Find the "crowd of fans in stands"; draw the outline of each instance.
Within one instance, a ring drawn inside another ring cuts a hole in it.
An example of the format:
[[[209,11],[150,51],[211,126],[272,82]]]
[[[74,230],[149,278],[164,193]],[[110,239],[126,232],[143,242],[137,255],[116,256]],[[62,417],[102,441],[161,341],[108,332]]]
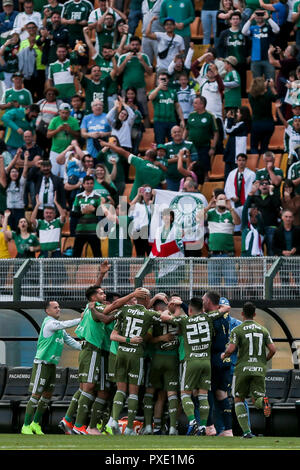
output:
[[[208,256],[236,256],[234,237],[241,236],[241,256],[292,256],[300,253],[300,0],[282,0],[266,3],[262,0],[71,0],[60,3],[56,0],[1,0],[0,5],[0,258],[10,258],[8,243],[14,239],[18,257],[58,257],[66,255],[61,250],[61,232],[68,219],[70,235],[75,239],[70,255],[80,257],[85,243],[89,243],[94,256],[103,256],[96,224],[105,216],[115,223],[116,241],[109,243],[108,256],[131,256],[134,247],[137,256],[147,256],[152,251],[147,236],[156,189],[201,194],[210,178],[213,159],[221,154],[224,165],[223,188],[216,187],[210,195],[203,196]],[[284,166],[276,166],[276,155],[268,148],[278,125],[284,127],[284,136],[278,152],[287,155]],[[128,226],[133,219],[134,232],[147,235],[130,237],[119,244],[121,219]],[[249,168],[248,163],[251,155],[259,155],[263,162],[260,168]],[[153,132],[153,138],[146,150],[142,148],[143,138]],[[185,256],[203,256],[203,249],[192,253],[186,249]],[[128,198],[128,205],[123,206],[118,198],[124,194]],[[165,241],[174,221],[171,214]]]

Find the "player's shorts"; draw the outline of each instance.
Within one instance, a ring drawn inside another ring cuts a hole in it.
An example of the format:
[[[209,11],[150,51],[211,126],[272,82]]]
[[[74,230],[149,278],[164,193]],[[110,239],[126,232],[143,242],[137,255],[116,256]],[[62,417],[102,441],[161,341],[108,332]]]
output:
[[[29,391],[33,394],[41,395],[44,392],[51,393],[51,395],[54,390],[56,381],[56,364],[34,363],[33,365],[29,387]]]
[[[242,373],[244,374],[238,374],[233,376],[232,387],[232,393],[234,397],[238,397],[242,399],[245,399],[249,397],[256,399],[265,395],[265,375],[258,375],[248,374]]]
[[[126,383],[139,386],[143,384],[144,374],[144,357],[136,354],[132,351],[125,351],[132,349],[125,346],[119,346],[116,358],[115,367],[115,381],[117,382]]]
[[[229,366],[225,367],[216,367],[212,366],[211,371],[211,387],[212,391],[221,390],[225,392],[229,392],[230,390],[231,385],[232,377],[231,365],[229,363]]]
[[[105,361],[100,349],[89,343],[85,342],[83,345],[79,355],[79,360],[78,375],[80,383],[92,383],[96,385],[96,390],[105,390]]]
[[[114,354],[110,352],[109,354],[108,361],[108,381],[111,382],[115,382],[115,370],[116,354]]]
[[[210,360],[204,360],[194,359],[183,362],[183,367],[181,381],[181,391],[191,391],[194,389],[211,390],[211,365]]]
[[[179,388],[179,363],[177,355],[172,355],[154,354],[152,359],[150,372],[149,377],[149,386],[159,390],[172,391],[177,391]]]

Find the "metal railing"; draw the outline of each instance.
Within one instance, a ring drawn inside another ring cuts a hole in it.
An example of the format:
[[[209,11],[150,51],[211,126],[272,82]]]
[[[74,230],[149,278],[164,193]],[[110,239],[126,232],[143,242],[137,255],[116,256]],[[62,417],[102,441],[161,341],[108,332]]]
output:
[[[256,299],[263,300],[293,300],[300,299],[300,257],[287,258],[269,257],[241,257],[237,258],[180,258],[176,259],[160,258],[107,258],[111,267],[101,286],[107,291],[115,291],[125,295],[137,286],[143,286],[149,288],[153,294],[162,291],[179,294],[182,298],[187,299],[194,295],[199,295],[209,289],[216,289],[222,295],[234,300]],[[0,261],[0,301],[42,301],[54,298],[59,301],[80,302],[85,301],[85,289],[95,283],[100,271],[100,265],[103,260],[94,258],[62,258],[60,259],[32,259],[28,260],[14,259]]]

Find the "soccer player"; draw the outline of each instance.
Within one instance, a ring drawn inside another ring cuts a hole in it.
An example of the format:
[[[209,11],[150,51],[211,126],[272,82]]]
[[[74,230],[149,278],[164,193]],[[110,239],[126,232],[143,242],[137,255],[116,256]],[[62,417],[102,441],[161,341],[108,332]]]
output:
[[[117,390],[113,402],[111,418],[108,424],[112,429],[114,434],[120,434],[118,419],[123,408],[128,388],[129,392],[128,401],[128,423],[126,428],[124,434],[129,435],[134,435],[133,424],[136,414],[138,406],[138,397],[139,389],[143,379],[144,373],[144,341],[148,331],[156,321],[160,321],[160,314],[153,310],[149,310],[150,300],[150,292],[146,289],[141,288],[143,296],[137,291],[135,296],[137,301],[137,305],[125,305],[120,311],[116,313],[116,324],[111,336],[111,340],[119,342],[115,366],[115,378],[117,385]]]
[[[229,343],[225,351],[220,355],[223,361],[232,355],[238,347],[238,357],[233,379],[234,386],[235,410],[238,422],[243,432],[243,438],[253,438],[248,419],[247,411],[243,402],[250,395],[256,408],[263,410],[266,417],[269,417],[271,413],[271,407],[268,399],[265,395],[265,379],[267,362],[273,357],[276,352],[275,346],[268,330],[254,320],[256,313],[256,306],[251,302],[246,302],[243,307],[242,315],[243,323],[232,330]],[[266,348],[268,351],[266,355]]]
[[[37,345],[37,350],[34,361],[30,383],[31,396],[26,407],[24,423],[20,433],[27,435],[33,434],[42,435],[44,434],[41,428],[42,417],[48,406],[54,390],[56,378],[56,367],[62,355],[64,343],[77,350],[81,350],[81,345],[65,332],[65,328],[73,327],[79,324],[82,318],[64,321],[59,321],[61,310],[58,302],[51,300],[46,303],[45,310],[47,315],[42,324]]]

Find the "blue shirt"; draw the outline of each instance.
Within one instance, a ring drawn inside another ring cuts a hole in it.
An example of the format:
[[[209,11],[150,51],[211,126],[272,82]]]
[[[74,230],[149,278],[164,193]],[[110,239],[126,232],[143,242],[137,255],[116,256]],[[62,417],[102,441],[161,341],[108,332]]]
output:
[[[272,19],[280,26],[281,26],[286,22],[288,15],[288,9],[287,5],[282,4],[284,3],[278,2],[280,3],[273,4],[273,8],[274,7],[276,11],[274,12],[272,12]]]
[[[9,17],[5,12],[0,13],[0,31],[1,35],[2,33],[7,32],[13,29],[13,25],[16,17],[19,13],[18,11],[13,11]]]
[[[81,129],[85,129],[88,133],[95,132],[110,132],[111,128],[108,122],[106,117],[106,113],[102,113],[101,115],[97,116],[93,114],[89,114],[84,117],[81,123]],[[89,154],[96,158],[101,148],[96,148],[94,144],[94,138],[87,138],[87,150]]]
[[[265,23],[264,25],[260,26],[256,24],[250,27],[250,34],[252,42],[251,60],[254,61],[268,60],[268,51],[273,35],[271,27]]]

